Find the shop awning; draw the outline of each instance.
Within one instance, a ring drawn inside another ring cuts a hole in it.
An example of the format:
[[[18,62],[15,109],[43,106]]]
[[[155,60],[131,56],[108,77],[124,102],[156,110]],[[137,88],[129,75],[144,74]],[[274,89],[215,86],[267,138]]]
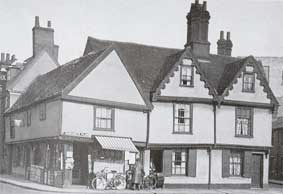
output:
[[[133,152],[138,152],[137,148],[135,146],[131,140],[130,138],[124,137],[119,137],[101,136],[95,136],[95,138],[99,143],[102,147],[103,149],[114,150],[126,151]]]

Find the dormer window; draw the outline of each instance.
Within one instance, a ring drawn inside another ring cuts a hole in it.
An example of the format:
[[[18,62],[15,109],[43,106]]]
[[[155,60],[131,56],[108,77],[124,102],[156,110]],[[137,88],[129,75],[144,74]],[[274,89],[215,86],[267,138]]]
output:
[[[192,60],[190,59],[184,59],[183,58],[182,63],[180,66],[181,71],[179,72],[181,72],[180,79],[180,86],[187,87],[193,87],[194,81],[193,83],[194,75],[194,69],[192,64]]]
[[[247,66],[244,72],[243,73],[243,86],[242,91],[244,92],[248,92],[252,93],[255,92],[255,77],[254,68],[251,66]]]

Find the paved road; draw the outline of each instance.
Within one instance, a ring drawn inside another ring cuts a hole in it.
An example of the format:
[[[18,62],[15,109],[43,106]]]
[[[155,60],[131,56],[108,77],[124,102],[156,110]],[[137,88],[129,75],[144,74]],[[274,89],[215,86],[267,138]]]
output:
[[[3,183],[0,183],[0,194],[53,194],[53,192],[44,192],[38,191],[27,189],[26,189],[12,185]]]
[[[259,189],[259,190],[254,189],[248,190],[227,190],[223,189],[219,190],[214,190],[215,193],[224,194],[283,194],[283,186],[274,185],[270,185],[270,189],[268,190],[263,190]],[[0,182],[0,194],[53,194],[55,192],[45,192],[26,189],[16,186]],[[181,192],[179,193],[193,194],[203,193],[203,190],[202,192],[198,192],[198,190],[194,190],[194,191],[188,193],[181,190]],[[164,190],[161,192],[159,193],[167,194],[171,193],[178,194],[178,192],[175,191],[171,192],[168,190]],[[76,193],[78,194],[83,194],[83,192],[81,193]],[[138,193],[142,192],[141,190],[140,192],[136,192]],[[103,194],[106,194],[104,191]],[[71,193],[74,194],[76,194],[75,193]],[[212,192],[214,191],[209,191]],[[96,193],[98,192],[93,192]]]

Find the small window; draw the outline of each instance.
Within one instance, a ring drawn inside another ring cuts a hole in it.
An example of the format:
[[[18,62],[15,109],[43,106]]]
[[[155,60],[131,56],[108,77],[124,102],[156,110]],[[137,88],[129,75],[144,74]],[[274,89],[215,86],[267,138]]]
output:
[[[42,103],[41,105],[40,103],[40,106],[39,115],[40,113],[39,118],[42,122],[42,120],[46,120],[46,103]]]
[[[5,109],[8,109],[10,106],[10,95],[9,91],[6,91],[5,102]]]
[[[15,125],[14,118],[12,117],[10,117],[10,138],[15,138]]]
[[[283,72],[282,70],[281,81],[281,85],[283,85]]]
[[[94,118],[95,122],[94,123],[95,129],[100,129],[113,130],[114,128],[114,109],[101,107],[95,107],[94,110]]]
[[[29,111],[26,111],[26,116],[27,126],[30,126],[31,124],[31,110],[27,110]]]
[[[231,152],[229,160],[229,162],[230,176],[242,176],[242,156],[241,152]]]
[[[238,107],[236,109],[236,136],[245,136],[250,137],[252,136],[252,132],[253,122],[252,124],[253,118],[253,109],[250,108]]]
[[[243,77],[243,92],[254,92],[255,90],[255,77],[254,73],[244,72]]]
[[[192,105],[188,104],[174,104],[174,133],[192,133]]]
[[[187,158],[187,154],[186,150],[177,150],[172,152],[172,174],[175,175],[186,175],[186,170]]]
[[[270,70],[269,66],[264,66],[264,70],[265,76],[267,81],[269,82],[269,74]]]
[[[182,64],[180,66],[181,71],[179,72],[181,72],[180,81],[180,86],[184,86],[193,87],[194,81],[193,83],[194,75],[193,77],[194,73],[194,68],[192,64],[192,61],[189,59],[183,59]]]

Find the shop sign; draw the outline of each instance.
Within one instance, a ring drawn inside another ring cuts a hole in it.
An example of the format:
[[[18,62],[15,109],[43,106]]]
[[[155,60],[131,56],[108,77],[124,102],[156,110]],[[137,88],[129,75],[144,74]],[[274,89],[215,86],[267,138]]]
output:
[[[70,136],[85,137],[91,137],[91,134],[87,133],[75,132],[65,132],[62,134]]]

